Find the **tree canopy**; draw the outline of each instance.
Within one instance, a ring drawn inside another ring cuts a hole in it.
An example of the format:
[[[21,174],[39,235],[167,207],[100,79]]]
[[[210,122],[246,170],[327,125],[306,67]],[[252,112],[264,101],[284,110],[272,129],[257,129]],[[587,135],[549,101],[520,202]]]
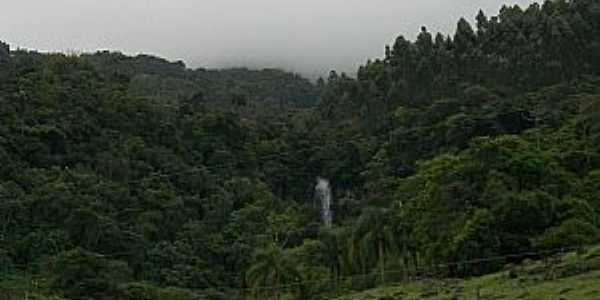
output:
[[[334,72],[316,83],[280,70],[229,69],[225,70],[187,69],[184,64],[146,55],[131,57],[119,53],[103,52],[73,56],[11,49],[0,42],[0,283],[11,278],[42,279],[36,291],[40,299],[227,299],[272,298],[325,299],[345,289],[365,289],[423,267],[478,258],[597,243],[600,218],[600,76],[600,5],[594,0],[556,1],[522,7],[505,5],[495,17],[478,12],[475,25],[461,18],[453,35],[433,34],[423,26],[414,42],[400,36],[386,50],[383,58],[371,60],[359,68],[355,78]],[[317,177],[328,178],[332,189],[333,228],[324,227],[314,190]],[[473,276],[497,270],[503,266],[489,262],[474,268],[449,268],[438,272],[450,276]]]

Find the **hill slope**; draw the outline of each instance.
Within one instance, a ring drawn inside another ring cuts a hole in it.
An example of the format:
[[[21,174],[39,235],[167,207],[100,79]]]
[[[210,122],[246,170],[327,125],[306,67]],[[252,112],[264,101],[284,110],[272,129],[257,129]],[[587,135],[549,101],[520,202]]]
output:
[[[470,279],[440,279],[420,280],[412,283],[391,285],[335,298],[337,300],[392,300],[425,299],[435,300],[466,299],[521,299],[526,300],[549,299],[562,299],[583,300],[600,299],[600,246],[590,248],[587,253],[579,255],[571,253],[558,257],[555,261],[545,263],[541,261],[526,261],[522,264],[507,267],[509,270]]]
[[[218,69],[189,69],[181,62],[170,62],[160,58],[147,55],[141,55],[130,57],[119,53],[103,52],[83,55],[82,58],[94,65],[101,73],[117,79],[129,81],[129,90],[134,96],[154,98],[173,101],[178,100],[190,100],[196,102],[206,102],[222,107],[245,105],[281,105],[305,107],[316,104],[318,95],[317,87],[308,80],[298,75],[275,69],[251,70],[244,68]]]

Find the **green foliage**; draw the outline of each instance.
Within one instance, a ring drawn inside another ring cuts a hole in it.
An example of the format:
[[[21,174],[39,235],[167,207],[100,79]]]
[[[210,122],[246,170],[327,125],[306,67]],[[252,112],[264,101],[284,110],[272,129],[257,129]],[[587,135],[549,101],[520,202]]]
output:
[[[538,248],[556,249],[568,247],[573,247],[573,245],[585,245],[590,244],[596,240],[598,231],[597,227],[585,221],[578,219],[569,219],[562,222],[559,226],[548,228],[536,241]]]
[[[396,246],[396,242],[394,238],[394,225],[390,212],[384,209],[371,207],[366,207],[355,225],[351,243],[357,245],[358,249],[352,248],[349,254],[351,261],[360,262],[360,267],[365,273],[367,265],[370,261],[377,261],[379,265],[380,279],[383,283],[385,280],[385,267],[387,254],[394,251]]]
[[[127,83],[126,87],[131,94],[138,97],[188,102],[192,104],[209,103],[217,108],[230,108],[234,110],[243,110],[254,111],[257,105],[289,106],[298,106],[302,107],[316,103],[318,95],[314,86],[307,80],[298,75],[275,69],[250,70],[245,68],[236,68],[221,70],[211,70],[203,69],[189,70],[181,61],[170,62],[160,58],[146,55],[131,57],[118,53],[104,51],[93,54],[87,54],[82,57],[98,68],[102,75]]]
[[[280,299],[281,289],[281,285],[297,282],[300,278],[296,265],[297,261],[290,252],[283,249],[277,245],[271,244],[265,248],[257,251],[253,256],[254,263],[250,268],[247,273],[250,284],[257,295],[263,295],[268,294],[266,291],[272,290],[273,299]]]
[[[478,13],[476,27],[461,19],[452,38],[432,34],[424,26],[413,43],[400,36],[382,58],[365,63],[354,78],[333,72],[315,85],[296,75],[277,70],[188,70],[184,64],[145,55],[133,57],[107,52],[74,56],[10,50],[7,44],[0,43],[0,272],[9,275],[30,272],[53,283],[45,293],[73,299],[232,299],[247,296],[308,299],[329,298],[346,289],[358,289],[399,279],[428,265],[596,242],[600,217],[600,163],[598,132],[600,17],[594,0],[574,1],[504,7],[496,17]],[[333,228],[320,226],[320,205],[313,195],[316,177],[328,178],[332,187]],[[501,268],[498,263],[482,263],[476,267],[459,264],[439,272],[451,276],[479,275]]]
[[[118,284],[131,280],[131,272],[126,263],[108,259],[99,255],[78,249],[63,253],[57,257],[54,273],[55,277],[52,285],[55,290],[62,292],[66,298],[73,299],[110,299],[115,295]]]

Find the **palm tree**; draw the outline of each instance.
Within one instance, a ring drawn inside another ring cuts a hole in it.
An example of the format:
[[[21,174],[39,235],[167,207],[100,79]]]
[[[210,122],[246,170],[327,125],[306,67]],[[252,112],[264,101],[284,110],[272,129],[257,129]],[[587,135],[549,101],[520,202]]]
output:
[[[378,262],[381,282],[385,282],[385,265],[386,253],[390,251],[394,246],[394,228],[390,211],[382,208],[369,207],[364,210],[357,223],[354,229],[353,240],[360,244],[361,251],[361,255],[368,256],[374,256]],[[362,257],[364,263],[366,258]]]
[[[256,293],[261,289],[272,288],[273,292],[273,299],[279,300],[281,293],[281,286],[285,280],[299,279],[299,275],[296,268],[297,260],[287,251],[275,244],[271,244],[265,248],[258,250],[254,256],[254,263],[247,272],[250,284]]]
[[[344,264],[344,253],[346,249],[345,245],[346,237],[346,231],[342,228],[334,228],[332,229],[323,229],[320,233],[319,238],[323,248],[322,254],[325,264],[330,268],[331,280],[333,284],[333,288],[336,290],[341,276],[342,267]]]

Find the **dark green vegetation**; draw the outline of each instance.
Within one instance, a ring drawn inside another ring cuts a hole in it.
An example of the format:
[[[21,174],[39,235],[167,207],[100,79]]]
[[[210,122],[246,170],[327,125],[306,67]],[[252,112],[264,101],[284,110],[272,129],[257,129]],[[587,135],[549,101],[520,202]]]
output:
[[[90,63],[107,78],[124,83],[128,82],[128,91],[130,95],[175,104],[185,101],[190,101],[196,104],[212,104],[217,107],[221,107],[227,103],[256,113],[257,105],[284,106],[303,107],[316,104],[318,93],[312,84],[298,75],[288,73],[275,69],[267,69],[256,71],[243,68],[219,70],[198,69],[194,70],[187,69],[182,62],[171,63],[162,59],[145,55],[130,57],[117,53],[99,52],[92,55],[84,55],[83,58]]]
[[[551,1],[527,8],[505,7],[496,18],[478,14],[476,28],[460,19],[455,37],[433,36],[424,28],[414,43],[399,37],[383,59],[369,62],[359,70],[356,79],[334,73],[314,86],[299,77],[275,70],[188,70],[182,65],[147,56],[129,57],[108,52],[76,57],[0,49],[0,259],[1,289],[10,289],[43,299],[209,299],[271,298],[322,299],[348,289],[363,289],[394,280],[439,263],[597,243],[600,211],[600,7],[598,0]],[[331,229],[322,227],[313,195],[316,176],[329,178],[334,194],[334,223]],[[437,276],[463,277],[500,271],[502,264],[487,262],[471,267],[437,269]],[[374,273],[378,276],[348,277]]]

